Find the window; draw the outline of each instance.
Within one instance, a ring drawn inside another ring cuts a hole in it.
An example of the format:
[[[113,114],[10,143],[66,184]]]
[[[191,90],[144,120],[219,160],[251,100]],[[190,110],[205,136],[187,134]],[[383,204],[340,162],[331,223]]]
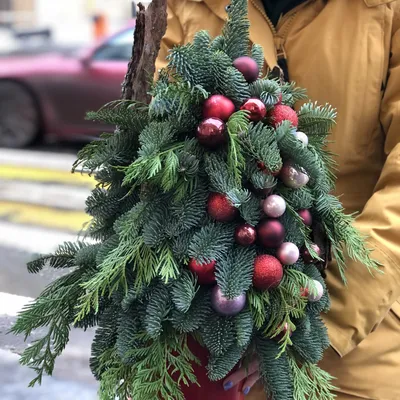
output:
[[[93,60],[98,61],[129,61],[132,55],[133,35],[134,29],[132,28],[124,31],[110,38],[111,39],[96,50],[93,56]]]

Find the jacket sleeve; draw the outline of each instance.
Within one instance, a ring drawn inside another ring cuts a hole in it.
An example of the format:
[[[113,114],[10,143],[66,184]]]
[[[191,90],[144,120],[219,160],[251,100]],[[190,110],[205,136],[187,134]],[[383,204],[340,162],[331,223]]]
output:
[[[389,73],[385,93],[382,101],[380,118],[382,129],[384,133],[384,149],[386,160],[373,194],[355,223],[356,227],[370,238],[369,246],[374,249],[373,257],[382,264],[383,275],[375,273],[373,277],[367,272],[365,267],[349,260],[347,266],[348,288],[344,288],[337,270],[334,265],[330,267],[328,280],[332,303],[331,311],[324,318],[327,325],[332,347],[343,357],[352,350],[377,327],[400,296],[400,29],[400,13],[392,20],[399,25],[393,30],[391,42],[391,55],[389,65]]]
[[[162,40],[160,49],[158,57],[156,63],[156,71],[157,71],[166,66],[167,62],[166,58],[168,54],[168,51],[176,45],[183,44],[185,39],[182,27],[177,14],[176,8],[173,0],[168,0],[167,12],[168,16],[167,21],[167,30]]]

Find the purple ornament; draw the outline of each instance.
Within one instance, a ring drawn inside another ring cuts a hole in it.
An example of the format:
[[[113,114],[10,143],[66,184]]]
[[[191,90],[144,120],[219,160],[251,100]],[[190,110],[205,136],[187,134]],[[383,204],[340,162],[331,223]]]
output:
[[[312,216],[311,212],[307,209],[302,209],[297,211],[298,214],[301,218],[306,226],[312,226],[313,219]]]
[[[214,310],[221,315],[226,316],[232,316],[236,315],[241,312],[244,308],[246,303],[246,295],[242,294],[237,297],[233,299],[229,299],[224,296],[219,286],[215,286],[212,291],[211,300],[211,304]]]
[[[316,302],[320,301],[324,294],[324,289],[322,285],[319,281],[315,280],[313,280],[316,290],[316,292],[313,290],[309,290],[308,298],[310,302]]]
[[[309,178],[307,174],[298,170],[290,163],[285,163],[282,169],[280,174],[280,178],[287,187],[295,189],[298,189],[304,186],[309,182]]]
[[[293,135],[300,141],[304,144],[304,147],[307,147],[309,143],[309,139],[307,135],[305,133],[298,131],[296,132],[294,132]]]
[[[286,209],[286,203],[284,199],[280,196],[278,195],[270,195],[265,199],[263,203],[263,207],[264,213],[268,216],[272,218],[277,218],[281,216],[285,213]]]
[[[295,264],[298,260],[300,256],[300,252],[298,247],[293,243],[288,242],[284,242],[279,248],[277,252],[277,256],[283,265],[291,265]]]

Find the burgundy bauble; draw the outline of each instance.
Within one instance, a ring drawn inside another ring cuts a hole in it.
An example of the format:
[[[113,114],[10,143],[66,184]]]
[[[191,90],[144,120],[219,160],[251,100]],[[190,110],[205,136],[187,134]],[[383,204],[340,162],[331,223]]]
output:
[[[257,227],[257,231],[258,239],[261,245],[265,247],[272,248],[277,248],[283,243],[285,235],[285,231],[284,227],[280,221],[276,220],[265,220],[261,221]]]
[[[232,205],[232,204],[225,194],[217,193],[210,193],[208,200],[207,206],[207,210],[209,215],[216,220],[220,222],[230,222],[234,220],[237,216],[239,212],[237,208]]]
[[[197,130],[197,138],[200,144],[206,147],[213,149],[217,148],[226,142],[225,129],[225,123],[221,119],[217,118],[207,118],[200,123]]]
[[[263,210],[266,215],[272,218],[276,218],[280,217],[285,213],[286,209],[286,203],[284,199],[280,196],[278,195],[270,195],[264,200],[263,205]]]
[[[225,296],[223,294],[221,290],[218,286],[215,286],[212,291],[211,298],[211,304],[213,309],[219,314],[225,316],[233,316],[238,314],[244,309],[246,302],[246,295],[242,294],[237,297],[233,299],[229,299]]]
[[[203,106],[203,116],[205,119],[212,118],[217,118],[223,121],[227,121],[230,117],[235,111],[235,106],[233,102],[228,98],[222,95],[213,95],[206,100]]]
[[[285,162],[279,176],[283,183],[288,187],[294,189],[298,189],[305,186],[309,182],[309,178],[307,174],[297,169],[293,166],[291,162]]]
[[[248,118],[252,121],[257,122],[263,120],[265,117],[267,112],[265,104],[259,99],[255,98],[251,98],[245,102],[241,107],[242,108],[239,109],[250,112],[248,114]]]
[[[295,264],[298,260],[300,256],[300,253],[299,248],[293,243],[287,242],[282,244],[279,248],[277,252],[277,257],[281,262],[284,265],[291,265]]]
[[[236,228],[235,233],[235,239],[236,243],[242,246],[249,246],[255,243],[257,238],[257,234],[256,229],[251,225],[246,223],[241,225],[240,225]]]
[[[271,122],[274,127],[276,127],[284,121],[288,120],[289,121],[290,121],[292,126],[296,128],[297,128],[298,124],[298,118],[297,114],[291,107],[284,105],[279,104],[281,105],[276,105],[272,111],[270,113]]]
[[[309,251],[305,246],[302,250],[302,257],[304,261],[306,264],[310,264],[318,262],[319,260],[311,255]],[[312,244],[311,247],[320,258],[321,256],[321,251],[320,247],[316,244]]]
[[[303,222],[306,226],[311,226],[313,221],[312,215],[310,211],[307,209],[302,209],[297,211],[298,214],[301,218]]]
[[[234,60],[233,64],[236,69],[240,71],[248,83],[249,82],[253,82],[258,79],[260,71],[259,72],[259,67],[257,63],[253,58],[245,56],[243,56]]]
[[[199,264],[196,260],[192,258],[189,262],[188,266],[191,272],[193,272],[198,278],[198,283],[204,285],[216,283],[215,270],[216,261],[212,261],[209,263]]]
[[[283,277],[283,269],[282,265],[278,259],[270,255],[260,255],[255,258],[254,265],[253,286],[258,289],[265,290],[275,288],[279,285]]]

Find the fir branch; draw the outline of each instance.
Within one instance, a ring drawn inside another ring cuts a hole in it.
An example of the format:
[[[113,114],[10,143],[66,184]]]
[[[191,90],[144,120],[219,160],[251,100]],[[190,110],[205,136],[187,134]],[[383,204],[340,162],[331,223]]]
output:
[[[229,169],[227,164],[221,155],[212,153],[210,154],[206,154],[204,159],[205,165],[205,170],[210,178],[211,189],[217,192],[222,193],[227,193],[233,189],[237,188],[237,182],[234,173]]]
[[[256,253],[254,249],[240,247],[236,247],[231,249],[228,253],[219,260],[216,266],[216,274],[218,285],[221,288],[223,295],[230,299],[235,298],[244,293],[250,288],[252,281],[254,266],[254,260],[256,256]]]
[[[190,309],[192,302],[195,297],[198,290],[197,281],[197,277],[188,271],[184,271],[178,279],[173,283],[172,288],[172,296],[173,302],[178,311],[185,313]]]
[[[144,323],[144,326],[147,333],[152,339],[156,339],[161,335],[162,331],[162,324],[166,319],[170,311],[171,307],[171,301],[168,287],[163,285],[159,285],[153,289],[146,308],[146,315]]]
[[[155,270],[162,281],[166,284],[175,279],[179,276],[180,272],[180,267],[168,243],[164,243],[161,247],[157,253],[158,258]]]
[[[280,95],[282,94],[280,86],[276,80],[266,79],[260,79],[250,84],[250,91],[252,96],[260,99],[266,105],[267,109],[271,109],[277,104],[280,99]]]
[[[253,44],[251,51],[251,57],[256,61],[259,68],[260,74],[259,72],[259,76],[260,78],[263,74],[264,65],[265,61],[264,56],[264,52],[262,46],[261,46],[257,44]]]
[[[295,82],[288,82],[290,83],[286,83],[281,86],[282,94],[282,104],[287,105],[292,107],[294,106],[296,102],[300,101],[307,100],[307,93],[306,89],[301,88],[297,87]]]
[[[205,344],[211,355],[220,356],[224,354],[235,342],[235,330],[233,320],[229,318],[223,317],[213,313],[207,319],[204,323],[204,326],[201,327],[202,331],[202,338]]]
[[[247,299],[254,324],[257,329],[261,329],[266,321],[267,317],[266,305],[268,308],[270,304],[270,296],[268,291],[259,291],[254,288],[250,288],[247,294]]]
[[[234,324],[236,341],[237,345],[241,348],[246,348],[249,344],[252,337],[253,331],[253,321],[252,314],[248,308],[247,308],[234,317]]]
[[[208,376],[211,381],[219,381],[225,378],[234,368],[240,360],[244,353],[244,348],[234,344],[225,352],[221,355],[211,355],[207,366],[208,372]]]
[[[251,194],[249,199],[245,202],[240,205],[239,210],[242,218],[249,224],[255,226],[259,223],[262,217],[262,213],[260,205],[260,201],[257,197],[252,194]]]
[[[331,106],[327,104],[324,106],[317,105],[317,103],[312,103],[310,102],[302,105],[298,114],[299,120],[299,124],[298,129],[308,133],[308,135],[327,135],[336,122],[337,113],[335,109]]]

